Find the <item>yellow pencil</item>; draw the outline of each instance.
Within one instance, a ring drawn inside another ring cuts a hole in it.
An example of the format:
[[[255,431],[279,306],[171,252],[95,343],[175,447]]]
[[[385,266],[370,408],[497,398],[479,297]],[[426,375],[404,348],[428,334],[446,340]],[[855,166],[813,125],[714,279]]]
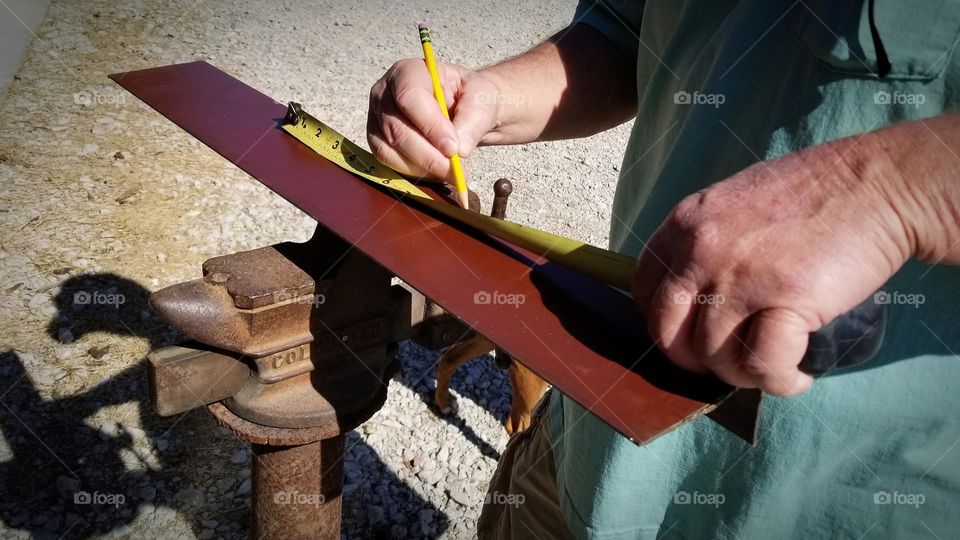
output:
[[[442,113],[449,120],[449,114],[439,76],[430,35],[427,26],[421,23],[418,28],[426,66],[432,79],[433,91]],[[450,165],[454,178],[457,198],[463,208],[468,208],[468,191],[459,154],[455,153],[450,159]]]

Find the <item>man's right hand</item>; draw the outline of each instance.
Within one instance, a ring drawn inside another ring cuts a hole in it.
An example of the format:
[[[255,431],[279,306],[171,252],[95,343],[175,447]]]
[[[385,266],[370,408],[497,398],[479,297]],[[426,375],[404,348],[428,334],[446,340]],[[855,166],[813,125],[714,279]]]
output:
[[[449,159],[455,152],[466,158],[478,145],[503,145],[588,136],[624,122],[634,115],[636,110],[635,60],[628,57],[602,34],[585,24],[573,24],[527,52],[478,71],[439,61],[438,70],[452,121],[444,117],[433,94],[431,79],[423,59],[405,59],[396,63],[371,88],[367,128],[369,148],[380,161],[409,176],[433,178],[453,182]]]
[[[438,62],[438,69],[452,121],[444,117],[433,94],[431,77],[422,59],[405,59],[397,62],[371,87],[367,129],[368,143],[373,154],[383,163],[406,175],[452,181],[449,159],[456,152],[465,158],[496,125],[498,114],[498,88],[492,79],[485,74],[452,64]]]

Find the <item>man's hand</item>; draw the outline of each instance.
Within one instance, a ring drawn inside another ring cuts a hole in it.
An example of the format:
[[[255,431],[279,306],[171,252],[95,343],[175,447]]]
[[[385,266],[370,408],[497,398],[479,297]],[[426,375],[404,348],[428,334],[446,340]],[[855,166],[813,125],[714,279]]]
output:
[[[382,162],[407,175],[452,180],[448,157],[457,152],[465,158],[479,145],[502,145],[591,135],[626,121],[636,113],[635,59],[628,58],[601,34],[587,25],[574,24],[527,52],[478,71],[440,62],[438,68],[452,121],[444,118],[433,95],[430,77],[422,59],[409,59],[397,61],[371,89],[367,129],[371,151]]]
[[[443,116],[433,93],[431,78],[422,59],[406,59],[396,62],[371,89],[368,118],[367,135],[371,151],[381,162],[407,175],[452,180],[449,158],[456,152],[465,158],[478,144],[481,138],[493,129],[498,115],[498,91],[493,81],[487,76],[460,66],[440,62],[438,68],[452,121]]]
[[[846,139],[818,146],[768,162],[755,164],[734,176],[682,200],[651,238],[639,259],[633,287],[634,296],[648,320],[650,334],[670,358],[681,367],[698,372],[710,371],[729,384],[744,388],[758,387],[773,395],[789,395],[805,391],[813,379],[797,368],[807,348],[808,335],[873,294],[915,251],[913,231],[903,213],[904,186],[899,174],[885,174],[896,170],[881,142],[870,135],[860,140]]]

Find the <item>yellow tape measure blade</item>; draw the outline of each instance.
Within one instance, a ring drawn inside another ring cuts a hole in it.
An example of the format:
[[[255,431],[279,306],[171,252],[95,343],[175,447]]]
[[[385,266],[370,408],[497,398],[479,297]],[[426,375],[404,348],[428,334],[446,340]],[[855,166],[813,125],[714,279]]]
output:
[[[415,197],[430,198],[427,194],[397,172],[379,162],[374,156],[351,141],[338,132],[302,110],[299,104],[291,102],[282,124],[281,128],[325,158],[351,173],[356,174],[368,180]]]
[[[345,170],[386,188],[411,196],[411,200],[425,205],[459,222],[533,252],[547,259],[580,272],[609,285],[629,291],[634,264],[633,258],[544,231],[480,214],[434,199],[396,171],[379,162],[374,156],[319,120],[302,110],[299,104],[291,102],[281,128],[317,153]]]

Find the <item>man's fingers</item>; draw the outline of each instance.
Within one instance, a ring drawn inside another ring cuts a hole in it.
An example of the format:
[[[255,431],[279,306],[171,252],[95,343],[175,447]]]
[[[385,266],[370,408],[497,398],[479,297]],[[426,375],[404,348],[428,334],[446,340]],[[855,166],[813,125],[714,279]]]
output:
[[[388,83],[398,109],[428,141],[448,158],[458,151],[460,145],[457,132],[452,122],[444,116],[433,94],[430,79],[426,67],[422,66],[423,74],[413,70],[402,71],[390,79]]]
[[[435,178],[445,178],[450,175],[449,161],[444,159],[436,163],[437,167],[434,171],[425,170],[420,161],[413,159],[402,153],[387,141],[380,127],[373,122],[368,122],[367,138],[372,154],[382,163],[405,175],[420,178],[428,177]],[[439,156],[443,155],[433,149]]]
[[[373,152],[380,160],[403,174],[452,181],[449,158],[458,153],[466,156],[493,127],[497,111],[495,95],[497,89],[490,80],[458,66],[438,63],[443,88],[451,117],[457,120],[457,126],[445,116],[434,95],[431,77],[422,59],[405,59],[394,64],[383,78],[371,87],[368,127],[368,141]],[[470,96],[482,94],[486,99],[475,99]]]
[[[737,310],[735,306],[726,303],[726,297],[719,293],[709,293],[698,297],[702,304],[698,310],[698,320],[694,329],[692,349],[702,363],[720,379],[734,386],[742,388],[753,388],[757,386],[753,378],[742,371],[740,361],[746,349],[744,329],[748,323],[748,315]]]
[[[799,370],[799,366],[808,344],[809,331],[807,322],[796,312],[782,308],[769,308],[756,313],[752,317],[741,367],[742,371],[753,379],[761,389],[772,395],[785,396],[798,394],[808,389],[814,380],[811,376]]]
[[[373,127],[372,139],[379,137],[390,148],[378,148],[371,140],[371,150],[378,159],[393,159],[395,154],[403,157],[396,163],[386,163],[398,169],[402,173],[419,177],[429,177],[450,181],[451,173],[449,158],[442,153],[416,129],[414,125],[400,113],[397,105],[391,101],[385,101],[380,104],[382,110],[378,125]]]
[[[650,305],[654,295],[662,281],[669,271],[669,260],[665,260],[652,251],[652,247],[648,244],[638,258],[633,276],[631,292],[642,313],[649,318]]]
[[[404,175],[415,177],[424,177],[428,174],[415,163],[409,160],[393,148],[384,140],[382,135],[378,129],[368,131],[368,143],[374,156],[379,161]]]
[[[661,283],[654,295],[647,313],[648,328],[651,336],[674,363],[687,370],[701,373],[707,371],[703,364],[694,354],[690,345],[697,318],[697,304],[691,300],[697,295],[697,288],[691,283],[667,277]]]

